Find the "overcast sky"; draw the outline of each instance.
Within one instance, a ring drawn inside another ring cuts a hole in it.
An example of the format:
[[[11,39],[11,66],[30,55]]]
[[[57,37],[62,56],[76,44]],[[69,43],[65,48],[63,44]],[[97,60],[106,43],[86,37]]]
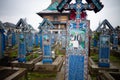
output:
[[[37,13],[48,7],[51,2],[51,0],[0,0],[0,21],[5,22],[10,22],[16,24],[20,18],[27,18],[27,22],[30,24],[36,29],[38,28],[39,24],[42,20],[43,19],[39,17],[36,13]],[[92,11],[87,11],[88,17],[89,21],[90,19],[91,25],[92,26],[90,26],[92,30],[95,30],[98,26],[99,22],[101,22],[105,19],[109,19],[108,20],[112,25],[114,27],[118,26],[119,24],[120,26],[120,0],[102,0],[100,1],[104,4],[104,8],[101,11],[96,14]]]

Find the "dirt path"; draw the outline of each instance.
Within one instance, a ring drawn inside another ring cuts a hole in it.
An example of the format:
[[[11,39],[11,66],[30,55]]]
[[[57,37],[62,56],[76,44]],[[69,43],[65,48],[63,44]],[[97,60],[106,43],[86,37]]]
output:
[[[64,74],[65,68],[65,64],[63,64],[61,69],[60,72],[57,73],[57,75],[56,80],[64,80]]]

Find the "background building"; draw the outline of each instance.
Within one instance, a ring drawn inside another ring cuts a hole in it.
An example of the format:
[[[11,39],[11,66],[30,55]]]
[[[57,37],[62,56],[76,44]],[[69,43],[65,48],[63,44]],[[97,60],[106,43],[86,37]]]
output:
[[[60,0],[52,0],[50,6],[49,4],[48,8],[42,11],[41,11],[38,13],[37,14],[43,18],[47,18],[48,20],[52,22],[52,23],[55,27],[52,31],[51,29],[52,34],[54,32],[56,34],[60,34],[61,32],[62,31],[66,29],[66,23],[69,19],[70,13],[69,11],[64,11],[61,13],[57,11],[57,8],[58,4],[62,1]]]

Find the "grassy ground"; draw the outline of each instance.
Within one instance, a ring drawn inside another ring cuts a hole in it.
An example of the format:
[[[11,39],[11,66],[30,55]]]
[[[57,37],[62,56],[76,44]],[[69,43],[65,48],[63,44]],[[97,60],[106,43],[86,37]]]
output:
[[[55,51],[56,55],[63,55],[65,53],[63,53],[58,49],[56,49],[56,53]]]
[[[115,66],[119,68],[120,68],[120,58],[115,56],[111,54],[110,55],[110,63],[111,63]],[[98,57],[98,53],[91,53],[91,56],[90,56],[95,63],[98,63],[98,59],[99,59]],[[92,80],[96,80],[96,75],[91,75],[92,79]]]
[[[96,54],[92,53],[91,55],[91,59],[92,58],[94,62],[98,62],[98,54]]]
[[[10,50],[9,53],[10,51],[9,56],[11,58],[17,58],[18,54],[18,46],[17,45],[13,46],[13,49],[16,49],[14,50],[8,49]],[[36,53],[36,54],[26,56],[27,61],[31,61],[30,60],[38,57],[40,55]],[[33,51],[37,51],[39,48],[39,46],[37,47],[34,46]]]
[[[35,54],[31,54],[27,56],[26,55],[26,60],[29,61],[38,57],[40,55],[37,53],[33,53]]]
[[[110,55],[110,61],[116,62],[120,62],[120,58],[116,57],[117,56]],[[98,62],[98,54],[96,54],[92,53],[91,56],[92,59],[96,62]]]
[[[56,78],[56,73],[47,73],[43,72],[45,73],[37,72],[28,72],[28,77],[27,75],[28,79],[29,80],[55,80]],[[21,80],[25,80],[25,78],[21,78],[23,79],[19,79]]]
[[[34,46],[33,51],[36,51],[40,49],[40,46]]]
[[[13,58],[18,56],[17,50],[13,51],[9,54],[9,57]]]

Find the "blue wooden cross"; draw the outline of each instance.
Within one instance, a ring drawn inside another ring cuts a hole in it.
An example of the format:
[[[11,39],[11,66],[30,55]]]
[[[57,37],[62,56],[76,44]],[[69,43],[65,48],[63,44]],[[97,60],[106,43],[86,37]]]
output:
[[[4,33],[4,30],[2,29],[0,29],[0,59],[4,56],[4,52],[5,42],[4,35],[5,37]]]
[[[26,62],[26,50],[25,37],[23,33],[20,33],[19,35],[19,39],[18,52],[18,62]]]
[[[110,35],[105,34],[101,34],[100,36],[100,40],[99,51],[99,64],[98,62],[99,67],[109,67],[110,65],[110,59],[109,61],[110,55]]]
[[[109,61],[110,55],[110,36],[111,38],[113,42],[113,48],[116,49],[117,49],[118,40],[117,39],[117,35],[114,28],[113,27],[108,21],[106,18],[98,27],[96,30],[96,31],[100,33],[99,40],[100,41],[99,44],[99,64],[98,62],[99,67],[109,67],[110,65],[110,59]],[[113,31],[111,32],[113,33],[111,37],[110,34],[112,33],[108,31]],[[109,28],[109,30],[107,29]],[[107,27],[108,25],[108,28]]]
[[[27,53],[26,48],[26,41],[25,32],[27,29],[28,24],[26,22],[24,19],[20,19],[16,25],[18,27],[16,27],[18,30],[18,62],[26,62],[26,51]]]
[[[52,64],[53,60],[52,59],[51,46],[51,33],[50,35],[49,31],[43,31],[42,35],[42,39],[43,43],[42,42],[43,48],[43,61],[42,59],[43,64],[48,63]]]
[[[89,43],[89,28],[90,30],[89,25],[90,25],[88,20],[86,20],[86,14],[83,20],[81,16],[81,13],[82,15],[83,11],[88,10],[94,10],[96,12],[100,11],[103,7],[99,1],[100,0],[86,0],[87,2],[86,4],[82,3],[82,0],[76,0],[76,3],[72,4],[68,4],[73,0],[62,0],[60,4],[59,4],[57,8],[58,10],[58,11],[62,12],[64,10],[74,10],[75,12],[75,21],[74,19],[68,22],[67,27],[67,39],[66,56],[66,61],[65,59],[66,65],[66,69],[67,67],[65,74],[66,72],[65,76],[65,80],[88,80],[88,69],[87,71],[88,60],[87,61],[88,57]]]
[[[1,21],[0,22],[0,59],[4,57],[4,53],[6,45],[5,47],[5,32],[4,27]]]
[[[44,63],[48,63],[52,64],[53,60],[52,59],[51,46],[51,40],[52,36],[50,30],[51,29],[54,27],[52,23],[48,20],[45,18],[42,22],[39,27],[40,31],[40,46],[42,47],[43,55],[43,60],[42,61],[44,65]]]
[[[95,13],[100,11],[104,6],[102,4],[99,0],[85,0],[88,2],[84,4],[83,2],[82,4],[82,0],[76,0],[76,3],[75,4],[71,4],[69,3],[73,0],[62,0],[61,2],[57,7],[58,11],[62,12],[64,10],[73,10],[73,8],[76,12],[76,19],[80,19],[82,17],[80,15],[82,11],[87,10],[94,10]]]

